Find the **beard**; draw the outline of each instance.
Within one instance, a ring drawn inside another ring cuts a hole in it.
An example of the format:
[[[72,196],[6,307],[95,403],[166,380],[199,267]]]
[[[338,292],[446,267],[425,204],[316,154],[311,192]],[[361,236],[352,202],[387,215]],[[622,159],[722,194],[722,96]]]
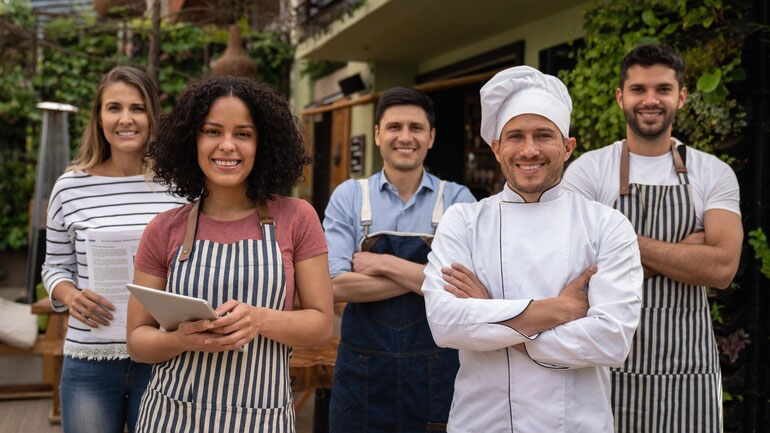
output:
[[[645,125],[642,120],[641,115],[636,113],[634,109],[623,109],[624,116],[627,124],[635,134],[642,138],[649,139],[653,139],[657,138],[669,130],[675,118],[676,113],[675,111],[671,112],[662,107],[653,107],[656,109],[660,109],[663,113],[663,117],[660,123],[656,125]],[[644,107],[639,110],[646,108],[654,108],[652,107]]]

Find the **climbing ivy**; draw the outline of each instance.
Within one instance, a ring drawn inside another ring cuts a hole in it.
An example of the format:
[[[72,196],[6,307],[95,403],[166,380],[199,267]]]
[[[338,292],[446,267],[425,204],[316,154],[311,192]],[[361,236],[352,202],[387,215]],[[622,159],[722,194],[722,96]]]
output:
[[[770,279],[770,246],[768,246],[768,241],[764,231],[760,228],[758,228],[748,233],[749,237],[748,243],[754,248],[755,258],[759,260],[761,266],[760,271],[766,278]]]
[[[584,11],[585,46],[577,51],[575,69],[559,74],[570,90],[574,105],[572,115],[573,134],[578,138],[578,153],[603,147],[625,136],[625,119],[615,100],[615,90],[619,85],[619,66],[622,59],[635,46],[645,43],[662,43],[670,46],[681,54],[686,64],[685,85],[688,91],[686,105],[678,111],[673,134],[690,146],[717,155],[738,169],[742,163],[729,148],[741,142],[743,132],[747,125],[745,110],[737,96],[740,83],[747,75],[741,64],[742,51],[751,26],[744,25],[744,2],[724,0],[593,0]],[[711,311],[722,365],[726,431],[735,431],[740,424],[745,369],[741,367],[742,355],[752,340],[742,327],[741,309],[743,292],[737,289],[741,283],[734,283],[725,291],[712,290]],[[770,262],[770,252],[763,234],[755,231],[749,234],[751,244],[762,259]],[[770,272],[769,262],[762,272]]]
[[[730,147],[739,141],[741,132],[746,126],[745,111],[730,92],[730,83],[745,79],[746,73],[741,67],[741,52],[746,35],[738,30],[743,13],[737,6],[721,0],[643,0],[631,2],[611,0],[595,0],[584,10],[585,47],[578,51],[576,67],[570,71],[564,71],[561,76],[569,88],[574,103],[572,125],[579,142],[579,152],[602,147],[625,136],[625,119],[615,100],[615,90],[619,85],[619,65],[623,57],[634,47],[643,43],[661,43],[669,45],[681,53],[687,65],[685,85],[688,89],[688,102],[680,112],[674,125],[675,135],[689,145],[708,152],[714,152]]]
[[[70,142],[74,152],[88,119],[91,104],[101,76],[114,65],[125,64],[146,68],[149,48],[151,22],[145,18],[99,21],[88,15],[76,15],[53,19],[42,26],[42,38],[35,49],[36,19],[26,0],[0,0],[0,143],[0,250],[16,250],[27,245],[28,203],[32,195],[39,137],[40,112],[34,107],[37,102],[45,100],[72,104],[81,110],[70,118]],[[227,40],[227,30],[213,25],[200,26],[195,24],[163,20],[161,24],[161,53],[159,73],[160,96],[164,110],[168,111],[174,104],[178,95],[193,80],[209,72],[209,62],[224,52]],[[288,75],[295,51],[284,35],[249,29],[243,18],[239,23],[248,53],[258,66],[258,78],[286,94],[288,90]]]

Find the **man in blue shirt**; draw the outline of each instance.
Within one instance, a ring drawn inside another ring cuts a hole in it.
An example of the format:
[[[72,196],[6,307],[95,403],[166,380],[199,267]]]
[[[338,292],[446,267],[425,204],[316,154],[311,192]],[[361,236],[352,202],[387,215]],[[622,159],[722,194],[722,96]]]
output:
[[[329,259],[335,302],[348,302],[342,321],[341,338],[330,405],[330,426],[332,432],[368,431],[373,432],[406,432],[443,431],[447,420],[458,362],[456,351],[440,348],[435,345],[426,320],[421,288],[433,233],[445,209],[454,203],[476,201],[468,189],[455,183],[443,181],[424,171],[423,162],[435,139],[435,115],[432,101],[423,93],[410,87],[395,87],[384,92],[376,107],[374,133],[383,161],[383,170],[367,179],[346,181],[335,189],[325,212],[324,227],[329,250]]]

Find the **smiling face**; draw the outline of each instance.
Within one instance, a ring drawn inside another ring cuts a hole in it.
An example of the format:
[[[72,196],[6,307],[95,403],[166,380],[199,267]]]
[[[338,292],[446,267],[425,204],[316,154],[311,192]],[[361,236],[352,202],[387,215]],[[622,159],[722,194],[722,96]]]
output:
[[[102,95],[99,122],[105,137],[110,146],[112,156],[118,153],[133,154],[143,154],[149,135],[149,119],[145,102],[139,89],[129,84],[119,81],[106,86]]]
[[[492,149],[510,188],[521,195],[528,202],[538,201],[541,194],[546,190],[557,184],[561,178],[564,164],[574,149],[576,143],[574,138],[563,139],[559,130],[553,122],[539,115],[531,114],[524,114],[515,117],[508,121],[503,128],[500,140],[493,140]]]
[[[219,188],[237,188],[247,190],[247,179],[253,168],[257,149],[257,131],[249,110],[245,103],[236,97],[230,96],[218,97],[213,103],[197,136],[197,145],[198,163],[204,174],[206,188],[210,193]]]
[[[686,98],[686,89],[679,86],[674,69],[664,65],[657,64],[647,67],[635,65],[628,68],[626,77],[622,89],[618,88],[616,92],[617,103],[623,111],[627,124],[627,135],[634,135],[639,138],[651,140],[657,138],[666,133],[670,134],[671,129],[677,110],[684,105]]]
[[[424,110],[420,107],[415,105],[393,105],[385,110],[378,125],[375,125],[375,143],[380,149],[386,171],[394,170],[406,172],[421,169],[428,150],[432,147],[435,136],[435,129],[430,128],[429,122]]]

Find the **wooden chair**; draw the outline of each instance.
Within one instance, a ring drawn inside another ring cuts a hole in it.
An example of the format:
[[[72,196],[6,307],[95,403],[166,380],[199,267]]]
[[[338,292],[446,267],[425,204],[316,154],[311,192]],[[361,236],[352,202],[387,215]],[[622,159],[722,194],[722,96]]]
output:
[[[331,389],[333,374],[339,340],[338,336],[333,338],[324,346],[300,347],[294,348],[292,357],[290,361],[290,374],[292,391],[302,393],[295,403],[295,411],[299,412],[317,388]]]
[[[6,385],[0,386],[0,399],[39,398],[52,397],[52,405],[48,420],[52,423],[61,423],[61,410],[59,388],[63,358],[63,346],[66,333],[67,313],[60,313],[54,312],[48,299],[46,298],[34,303],[31,307],[31,314],[48,315],[49,319],[46,332],[38,337],[34,346],[30,349],[22,349],[0,343],[0,355],[39,355],[43,356],[42,377],[42,383],[36,384]]]
[[[302,347],[295,347],[290,361],[290,376],[292,391],[301,393],[300,397],[295,401],[295,412],[300,413],[309,398],[315,394],[315,405],[313,419],[313,433],[319,433],[328,432],[328,406],[339,342],[339,336],[333,336],[327,344],[318,346]],[[340,317],[345,307],[344,303],[334,305],[335,314]],[[295,299],[295,309],[301,309],[301,304]]]

